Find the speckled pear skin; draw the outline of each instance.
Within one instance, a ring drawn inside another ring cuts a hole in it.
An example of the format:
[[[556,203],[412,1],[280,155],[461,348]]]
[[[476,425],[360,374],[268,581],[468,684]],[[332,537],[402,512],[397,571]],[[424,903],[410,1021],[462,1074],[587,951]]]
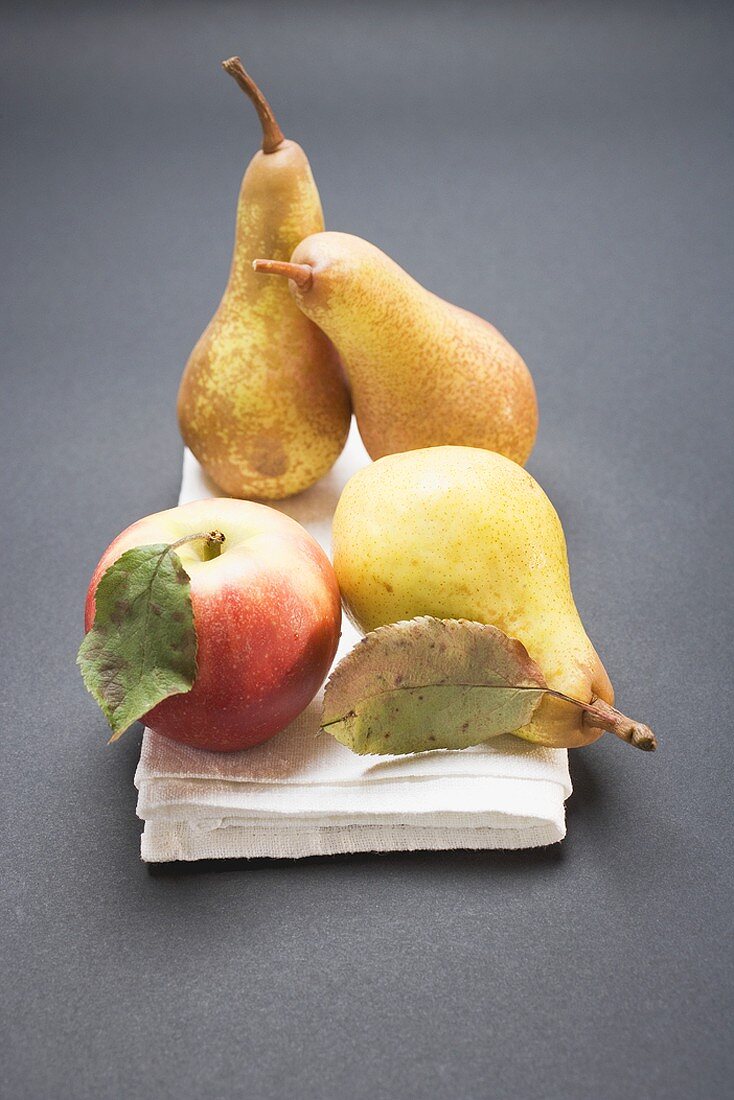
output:
[[[235,244],[229,280],[217,311],[192,352],[185,369],[178,396],[178,416],[182,436],[211,478],[229,495],[274,501],[307,489],[330,469],[344,446],[351,417],[350,398],[337,353],[325,334],[296,307],[284,280],[264,279],[252,272],[251,258],[263,254],[287,260],[302,237],[323,229],[322,207],[308,161],[300,145],[286,139],[274,153],[257,152],[245,173],[239,197]]]
[[[331,338],[338,349],[350,380],[357,423],[366,448],[372,459],[412,449],[449,444],[467,445],[496,451],[524,464],[534,445],[539,420],[533,380],[521,356],[489,322],[447,302],[425,289],[384,253],[360,237],[326,231],[301,242],[290,259],[313,267],[313,281],[309,290],[289,284],[301,309]]]
[[[571,590],[565,540],[560,520],[547,496],[528,472],[503,456],[480,449],[448,446],[388,456],[356,473],[344,488],[333,521],[333,559],[345,607],[355,626],[366,632],[386,624],[427,614],[440,618],[463,618],[493,625],[521,641],[543,672],[548,686],[587,703],[594,697],[613,703],[612,685],[580,621]],[[514,732],[521,738],[553,747],[575,747],[595,741],[602,731],[585,724],[578,708],[546,696],[530,724]]]

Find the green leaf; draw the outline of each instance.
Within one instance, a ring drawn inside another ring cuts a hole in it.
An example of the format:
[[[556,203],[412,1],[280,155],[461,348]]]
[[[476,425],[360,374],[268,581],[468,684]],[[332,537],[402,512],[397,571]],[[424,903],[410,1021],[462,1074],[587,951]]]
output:
[[[167,697],[189,691],[197,676],[197,642],[188,577],[178,556],[168,544],[158,544],[129,549],[103,573],[95,593],[96,612],[93,625],[80,646],[77,661],[86,687],[101,707],[113,732],[110,741],[115,741],[136,721]]]
[[[526,725],[547,688],[542,673],[519,641],[511,639],[496,627],[468,621],[423,617],[378,628],[364,637],[333,671],[325,690],[322,727],[357,754],[399,754],[468,747]]]

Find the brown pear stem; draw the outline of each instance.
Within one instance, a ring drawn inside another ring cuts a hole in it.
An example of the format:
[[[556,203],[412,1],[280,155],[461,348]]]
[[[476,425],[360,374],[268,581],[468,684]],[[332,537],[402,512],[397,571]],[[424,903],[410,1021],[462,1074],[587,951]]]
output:
[[[654,751],[657,747],[657,740],[653,732],[647,725],[628,718],[619,711],[599,698],[594,698],[587,704],[557,691],[546,689],[547,694],[559,699],[569,702],[582,709],[584,713],[582,721],[586,725],[593,728],[605,730],[614,734],[622,740],[644,751]]]
[[[222,68],[233,77],[239,86],[251,100],[257,112],[263,132],[262,152],[266,154],[274,153],[286,140],[267,100],[259,88],[245,70],[239,57],[233,57],[222,62]]]
[[[583,720],[586,725],[596,728],[600,728],[612,733],[622,740],[644,751],[654,751],[657,747],[657,740],[652,730],[646,725],[629,718],[613,707],[600,699],[593,699],[591,703],[586,707]]]
[[[301,290],[308,290],[313,282],[313,270],[308,264],[298,264],[268,259],[255,259],[252,263],[253,270],[257,273],[283,276],[293,281]]]

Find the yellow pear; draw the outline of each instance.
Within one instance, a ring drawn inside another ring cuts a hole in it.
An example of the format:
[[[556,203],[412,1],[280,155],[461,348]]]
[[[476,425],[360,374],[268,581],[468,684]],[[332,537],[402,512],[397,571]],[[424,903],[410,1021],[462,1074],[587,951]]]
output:
[[[533,380],[521,356],[492,324],[431,294],[379,249],[356,236],[328,231],[311,236],[297,246],[289,264],[256,259],[255,271],[288,276],[297,305],[335,342],[349,378],[358,426],[367,451],[374,460],[388,454],[437,445],[454,444],[488,448],[523,464],[529,456],[536,436],[538,416]]]
[[[188,360],[179,391],[178,412],[181,435],[212,479],[231,496],[278,500],[308,488],[331,467],[345,444],[352,412],[348,390],[335,349],[323,332],[297,309],[284,283],[259,279],[252,272],[252,257],[264,253],[287,259],[302,237],[324,229],[321,205],[308,160],[299,145],[284,138],[268,104],[237,58],[222,63],[254,103],[263,128],[263,146],[247,167],[239,195],[235,245],[228,283],[220,304]]]
[[[571,591],[565,540],[559,517],[545,493],[526,470],[500,455],[475,448],[446,446],[391,455],[356,473],[345,486],[333,520],[333,560],[347,613],[358,628],[366,632],[390,623],[428,615],[443,619],[465,619],[494,626],[521,642],[543,672],[548,687],[584,703],[596,702],[595,725],[579,707],[545,695],[530,724],[514,732],[519,736],[542,745],[573,747],[592,742],[606,729],[643,749],[655,748],[652,731],[615,711],[612,685],[581,622]]]

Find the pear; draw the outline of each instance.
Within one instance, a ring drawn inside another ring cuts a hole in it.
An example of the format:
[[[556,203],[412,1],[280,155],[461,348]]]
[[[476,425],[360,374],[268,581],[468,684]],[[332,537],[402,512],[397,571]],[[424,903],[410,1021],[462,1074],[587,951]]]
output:
[[[222,63],[256,106],[263,132],[262,150],[255,154],[246,171],[239,195],[235,244],[228,283],[215,314],[196,345],[185,368],[178,396],[178,413],[181,435],[212,479],[230,496],[276,500],[308,488],[332,466],[344,446],[351,418],[351,402],[337,353],[326,335],[297,308],[283,283],[258,279],[251,269],[252,256],[263,253],[287,259],[301,238],[323,229],[322,209],[309,163],[300,145],[285,139],[265,98],[236,57]]]
[[[521,356],[495,328],[483,319],[445,301],[424,288],[378,248],[354,235],[330,232],[310,236],[296,247],[289,264],[256,260],[255,271],[289,276],[293,294],[301,310],[335,342],[350,381],[358,426],[367,451],[373,460],[392,453],[446,444],[470,445],[496,451],[522,464],[529,458],[537,432],[538,414],[533,380]]]
[[[614,694],[610,680],[582,624],[571,591],[565,539],[559,517],[538,483],[519,465],[498,454],[476,448],[445,446],[388,456],[356,473],[344,487],[333,521],[333,560],[347,613],[358,628],[366,632],[384,625],[421,616],[467,620],[492,625],[521,642],[540,668],[549,688],[596,707],[594,716],[567,702],[545,695],[529,724],[514,732],[526,740],[553,747],[575,747],[593,742],[606,728],[641,749],[655,748],[655,737],[647,727],[626,718],[613,708]]]

